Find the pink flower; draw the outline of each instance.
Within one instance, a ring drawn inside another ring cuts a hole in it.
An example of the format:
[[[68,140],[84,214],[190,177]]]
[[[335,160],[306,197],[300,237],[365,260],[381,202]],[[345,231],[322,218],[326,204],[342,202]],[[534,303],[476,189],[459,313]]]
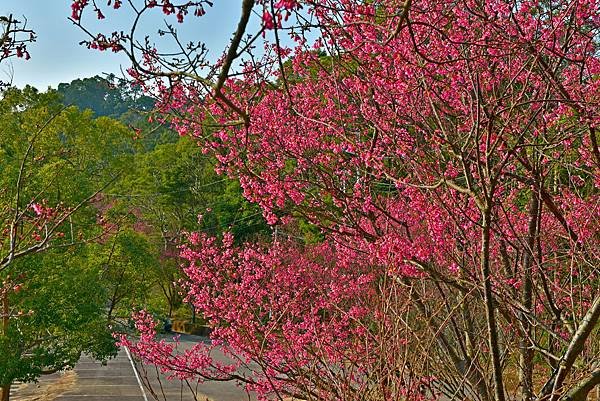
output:
[[[266,30],[270,30],[274,29],[275,26],[274,19],[271,13],[266,10],[263,13],[262,19],[263,21],[263,25]]]
[[[43,214],[44,210],[44,209],[41,205],[37,203],[33,203],[31,206],[33,210],[37,216],[41,216]]]

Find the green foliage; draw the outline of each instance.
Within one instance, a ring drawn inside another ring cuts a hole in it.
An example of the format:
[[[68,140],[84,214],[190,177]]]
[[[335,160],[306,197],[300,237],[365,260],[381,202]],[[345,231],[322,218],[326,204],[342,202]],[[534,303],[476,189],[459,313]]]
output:
[[[96,76],[88,78],[74,80],[69,83],[61,83],[58,87],[58,92],[62,97],[62,102],[66,105],[72,105],[77,107],[81,110],[89,110],[97,116],[104,116],[118,120],[128,127],[143,134],[137,138],[136,147],[142,151],[152,150],[158,144],[176,142],[177,134],[157,122],[150,122],[148,117],[154,106],[154,101],[151,97],[144,95],[139,87],[132,86],[130,82],[117,79],[114,75],[110,75],[106,78]]]
[[[156,280],[159,264],[157,252],[145,234],[126,228],[112,236],[105,242],[91,245],[86,248],[86,257],[87,263],[100,273],[95,280],[101,283],[106,294],[108,319],[112,321],[115,318],[128,318],[133,308],[140,308],[146,306],[152,285]]]
[[[163,241],[179,241],[184,232],[199,229],[216,234],[231,230],[239,241],[269,231],[258,208],[244,200],[239,184],[235,181],[215,174],[213,160],[204,155],[190,138],[180,137],[177,142],[158,145],[154,150],[136,155],[130,174],[115,191],[122,204],[139,211],[141,218],[151,226],[159,229]],[[198,215],[203,216],[199,224]]]
[[[96,194],[109,187],[131,162],[133,151],[129,130],[119,122],[106,118],[95,119],[90,111],[81,112],[75,106],[64,107],[57,92],[40,93],[29,86],[23,90],[7,89],[0,101],[0,221],[0,260],[1,304],[9,310],[8,316],[3,314],[0,329],[0,385],[7,385],[15,380],[34,381],[41,373],[73,367],[83,351],[101,360],[115,354],[114,344],[105,315],[107,289],[98,284],[103,271],[90,261],[88,245],[103,232],[97,223]],[[48,216],[38,216],[32,206],[35,202],[52,211]]]
[[[17,380],[32,381],[45,372],[63,369],[74,366],[83,351],[98,359],[105,359],[116,354],[115,346],[104,315],[105,294],[98,286],[98,271],[88,265],[85,255],[81,249],[73,252],[52,251],[22,259],[15,263],[12,270],[24,272],[22,289],[9,297],[9,301],[18,315],[11,319],[8,332],[0,336],[0,385],[5,385]]]
[[[99,76],[95,76],[89,78],[77,79],[69,83],[61,83],[58,87],[58,92],[63,96],[65,104],[78,106],[81,110],[91,109],[97,116],[106,116],[118,119],[124,114],[131,110],[144,111],[150,111],[154,106],[154,101],[147,96],[142,95],[139,90],[133,90],[129,84],[117,81],[114,76],[110,76],[106,79]]]
[[[124,167],[129,164],[132,155],[131,135],[125,126],[113,120],[105,118],[94,119],[91,112],[81,112],[75,107],[64,108],[55,92],[40,94],[35,89],[28,87],[24,91],[12,90],[6,92],[0,104],[0,129],[3,134],[0,138],[0,167],[2,173],[0,180],[3,190],[2,203],[8,203],[16,194],[18,177],[22,163],[24,163],[20,198],[27,202],[33,199],[39,201],[44,199],[50,204],[62,203],[73,205],[81,201],[120,174]]]

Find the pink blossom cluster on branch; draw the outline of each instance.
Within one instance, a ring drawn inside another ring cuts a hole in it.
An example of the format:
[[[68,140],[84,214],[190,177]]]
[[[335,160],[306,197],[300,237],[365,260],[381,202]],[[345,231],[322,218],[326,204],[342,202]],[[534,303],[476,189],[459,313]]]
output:
[[[212,334],[213,346],[207,346],[201,343],[188,350],[178,352],[179,345],[156,339],[156,323],[148,313],[140,312],[136,317],[136,327],[140,333],[140,339],[134,342],[120,335],[120,344],[127,346],[146,363],[154,364],[176,379],[238,380],[264,400],[276,393],[289,394],[298,393],[296,386],[311,386],[312,379],[328,380],[341,387],[313,389],[314,395],[322,399],[337,399],[354,391],[367,391],[371,384],[366,379],[372,370],[381,368],[380,354],[369,352],[365,337],[374,342],[380,340],[373,327],[384,314],[383,305],[377,294],[382,271],[377,272],[357,254],[323,244],[304,250],[291,243],[277,243],[270,247],[250,245],[235,248],[231,235],[227,234],[221,243],[214,238],[194,233],[189,237],[190,244],[182,249],[182,255],[189,263],[185,269],[188,299],[215,328]],[[414,399],[422,398],[417,388],[428,380],[414,377],[412,382],[397,387],[404,395],[414,395]],[[215,347],[225,351],[233,358],[230,364],[218,363],[209,356]],[[387,363],[393,366],[393,359],[410,344],[406,338],[389,354]],[[239,369],[260,360],[260,369],[244,376]],[[304,374],[307,379],[291,385],[285,377],[299,377]],[[344,378],[352,378],[351,382],[342,385]],[[391,321],[385,326],[391,331]],[[344,388],[350,384],[358,388]]]
[[[16,19],[11,15],[0,15],[0,62],[8,58],[15,56],[19,58],[30,59],[30,55],[27,49],[27,45],[37,39],[34,31],[28,28],[26,21],[20,21]]]

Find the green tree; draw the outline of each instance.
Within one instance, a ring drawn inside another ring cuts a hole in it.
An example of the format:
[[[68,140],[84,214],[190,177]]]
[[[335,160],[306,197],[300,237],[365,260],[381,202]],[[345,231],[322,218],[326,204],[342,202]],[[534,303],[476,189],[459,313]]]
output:
[[[143,94],[139,86],[133,86],[130,82],[120,79],[111,74],[105,78],[98,76],[74,80],[69,83],[60,83],[57,92],[61,94],[64,105],[73,105],[82,110],[91,110],[97,116],[107,116],[118,120],[140,134],[136,139],[136,148],[142,152],[153,150],[159,144],[177,142],[178,135],[160,122],[160,120],[152,120],[150,116],[154,107],[155,99]]]
[[[128,318],[133,308],[146,306],[152,285],[156,281],[155,277],[158,270],[158,260],[156,252],[148,238],[145,234],[135,231],[130,228],[120,230],[103,243],[94,244],[86,248],[86,257],[90,265],[100,272],[99,278],[107,296],[107,316],[110,323],[119,318]]]
[[[98,290],[98,270],[89,266],[82,249],[66,252],[56,249],[47,252],[20,259],[13,265],[11,270],[23,272],[16,279],[20,284],[13,285],[14,292],[10,295],[11,315],[0,336],[0,383],[8,389],[3,398],[8,399],[9,386],[14,380],[29,381],[35,380],[41,375],[73,367],[83,352],[99,359],[104,359],[115,354],[114,342],[107,326],[104,311],[106,293]]]
[[[203,154],[189,137],[180,137],[177,142],[158,145],[154,150],[136,155],[127,179],[121,181],[119,188],[115,188],[115,196],[127,205],[138,211],[142,219],[148,222],[150,226],[158,228],[163,248],[168,249],[170,245],[180,243],[184,232],[199,228],[204,231],[218,234],[224,231],[232,231],[240,241],[269,232],[258,207],[245,201],[239,183],[215,172],[214,159]]]
[[[258,207],[245,201],[238,183],[216,173],[214,167],[214,160],[203,154],[190,138],[180,136],[176,143],[164,143],[156,146],[153,150],[137,152],[128,170],[129,174],[107,193],[113,205],[113,214],[134,215],[138,233],[144,233],[153,244],[159,256],[159,264],[155,276],[155,285],[166,302],[166,314],[170,317],[181,304],[180,288],[176,284],[179,278],[178,246],[183,242],[186,232],[199,229],[217,235],[231,230],[240,242],[256,236],[268,235],[270,231],[263,219]]]
[[[97,286],[101,273],[97,266],[90,265],[84,254],[88,243],[104,235],[104,229],[97,219],[98,209],[101,203],[100,194],[116,181],[132,156],[129,131],[122,124],[107,118],[94,119],[91,112],[81,112],[75,107],[64,107],[57,92],[40,93],[30,86],[22,90],[8,89],[0,101],[0,235],[1,324],[0,329],[0,385],[3,401],[8,400],[11,385],[15,380],[32,381],[42,374],[73,366],[83,351],[102,360],[115,353],[104,314],[106,292]]]

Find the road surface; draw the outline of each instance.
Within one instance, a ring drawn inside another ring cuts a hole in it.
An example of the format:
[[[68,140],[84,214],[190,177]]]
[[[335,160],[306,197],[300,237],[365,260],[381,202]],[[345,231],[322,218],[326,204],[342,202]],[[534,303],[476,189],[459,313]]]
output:
[[[22,399],[30,400],[29,396],[34,395],[40,396],[41,388],[55,387],[54,393],[61,394],[57,397],[47,396],[40,398],[45,400],[70,401],[151,401],[155,399],[166,401],[253,401],[257,399],[254,395],[248,396],[245,391],[234,383],[226,382],[214,382],[199,384],[192,392],[187,385],[177,380],[170,381],[157,374],[154,368],[145,369],[139,365],[135,365],[125,349],[121,349],[116,358],[109,361],[104,365],[84,356],[75,367],[74,372],[68,372],[70,382],[66,385],[59,386],[61,380],[65,382],[64,375],[54,375],[42,379],[38,385],[32,384],[21,390],[15,388],[13,394],[17,400]],[[200,337],[182,335],[180,339],[181,344],[186,348],[191,346],[197,342],[207,340]],[[223,361],[228,360],[221,353],[215,356]],[[152,390],[141,384],[150,384]]]

